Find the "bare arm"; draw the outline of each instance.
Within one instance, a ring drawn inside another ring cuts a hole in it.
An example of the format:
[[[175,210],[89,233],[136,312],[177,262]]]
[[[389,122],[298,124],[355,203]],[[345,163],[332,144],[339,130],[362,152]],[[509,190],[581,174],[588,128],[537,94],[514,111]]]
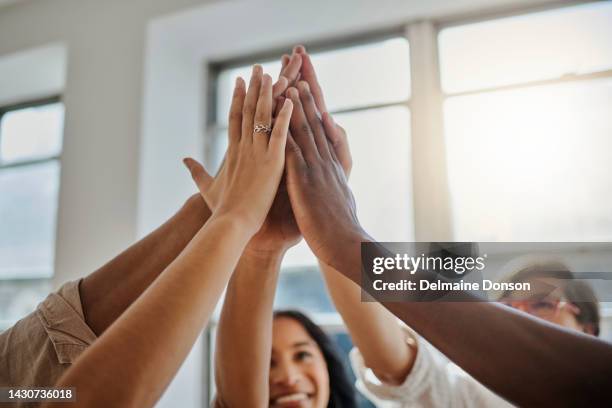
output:
[[[215,371],[217,390],[215,405],[231,407],[254,406],[267,406],[269,402],[269,370],[271,358],[273,303],[280,265],[285,251],[297,243],[301,237],[292,213],[285,186],[281,184],[263,226],[251,240],[242,255],[228,286],[220,319],[216,342]],[[216,208],[218,191],[223,189],[223,185],[226,181],[224,167],[214,181],[199,163],[189,159],[187,164],[202,195],[211,208]],[[295,53],[290,57],[284,55],[281,76],[285,80],[276,84],[273,93],[274,97],[280,96],[287,84],[294,82],[299,72],[301,57]]]
[[[269,137],[263,138],[253,132],[255,118],[261,118],[259,105],[271,108],[271,81],[262,76],[261,67],[256,67],[253,72],[249,89],[245,96],[244,83],[238,79],[230,111],[228,159],[228,183],[221,194],[220,203],[214,214],[183,251],[128,310],[87,350],[59,381],[58,386],[76,386],[79,406],[92,407],[124,406],[129,407],[151,407],[159,397],[189,351],[202,327],[207,321],[247,242],[261,226],[272,203],[282,175],[287,128],[292,106],[290,102],[285,104]]]
[[[210,211],[201,196],[197,194],[189,198],[179,211],[161,226],[127,249],[112,260],[82,280],[80,287],[81,300],[86,322],[96,335],[101,335],[144,291],[157,277],[178,255],[201,228],[210,216]],[[112,296],[107,295],[112,292]]]
[[[215,371],[217,390],[216,400],[218,405],[228,407],[257,406],[267,406],[269,402],[269,370],[271,357],[273,300],[278,278],[278,273],[283,253],[263,257],[243,254],[234,273],[227,290],[217,334],[215,361]]]
[[[76,362],[59,381],[58,387],[67,386],[76,387],[78,407],[104,407],[115,406],[138,407],[153,406],[178,369],[212,312],[237,260],[237,254],[241,252],[249,238],[248,231],[229,215],[209,220],[183,252],[159,277]]]
[[[365,361],[365,365],[373,371],[379,379],[389,384],[397,385],[403,383],[414,363],[416,356],[416,349],[409,347],[406,341],[406,335],[401,329],[395,316],[375,301],[363,302],[361,298],[361,290],[359,286],[329,266],[320,262],[320,266],[322,271],[330,294],[336,308],[342,317],[348,329],[354,344],[359,350]]]

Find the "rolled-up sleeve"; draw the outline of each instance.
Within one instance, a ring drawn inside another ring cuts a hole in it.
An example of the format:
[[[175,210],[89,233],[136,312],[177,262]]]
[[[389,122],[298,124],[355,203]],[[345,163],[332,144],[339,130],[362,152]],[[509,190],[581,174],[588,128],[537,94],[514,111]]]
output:
[[[53,386],[62,374],[88,346],[95,342],[96,336],[85,321],[79,293],[79,281],[72,281],[65,284],[56,292],[50,294],[44,301],[40,303],[35,311],[17,322],[15,325],[0,334],[0,384],[6,386]]]
[[[479,383],[458,367],[450,362],[438,351],[409,329],[403,326],[406,337],[414,339],[417,344],[415,362],[410,372],[402,384],[398,385],[391,385],[380,381],[372,371],[367,367],[359,350],[355,347],[350,354],[351,364],[357,378],[356,388],[378,407],[472,407],[513,407],[511,405]]]

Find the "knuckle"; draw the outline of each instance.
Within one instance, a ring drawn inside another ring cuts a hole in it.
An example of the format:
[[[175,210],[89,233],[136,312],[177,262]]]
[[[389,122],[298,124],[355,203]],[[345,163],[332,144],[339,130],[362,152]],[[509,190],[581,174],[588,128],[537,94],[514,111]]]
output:
[[[300,130],[304,133],[310,135],[312,135],[312,130],[310,126],[307,122],[306,123],[305,121],[300,124]]]
[[[253,115],[255,111],[255,106],[254,104],[249,102],[250,103],[245,103],[242,110],[243,115]]]
[[[290,143],[287,143],[286,147],[289,153],[294,154],[299,154],[300,152],[298,145],[294,142]]]
[[[259,123],[265,124],[265,123],[269,122],[268,115],[264,112],[260,110],[257,110],[255,114],[255,120]]]

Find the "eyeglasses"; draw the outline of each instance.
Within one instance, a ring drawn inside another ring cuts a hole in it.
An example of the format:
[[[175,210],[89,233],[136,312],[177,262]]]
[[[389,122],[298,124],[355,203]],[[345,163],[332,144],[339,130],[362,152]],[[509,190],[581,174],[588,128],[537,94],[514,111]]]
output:
[[[580,309],[574,304],[563,299],[544,299],[507,299],[501,300],[501,303],[533,315],[546,319],[555,317],[564,311],[576,316],[580,315]]]

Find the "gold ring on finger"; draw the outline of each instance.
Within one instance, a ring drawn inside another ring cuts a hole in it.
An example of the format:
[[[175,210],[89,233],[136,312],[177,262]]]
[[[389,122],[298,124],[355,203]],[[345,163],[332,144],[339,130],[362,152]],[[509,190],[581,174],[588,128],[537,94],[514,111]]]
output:
[[[269,125],[261,124],[256,124],[253,129],[254,133],[261,133],[270,134],[272,129],[271,128]]]

